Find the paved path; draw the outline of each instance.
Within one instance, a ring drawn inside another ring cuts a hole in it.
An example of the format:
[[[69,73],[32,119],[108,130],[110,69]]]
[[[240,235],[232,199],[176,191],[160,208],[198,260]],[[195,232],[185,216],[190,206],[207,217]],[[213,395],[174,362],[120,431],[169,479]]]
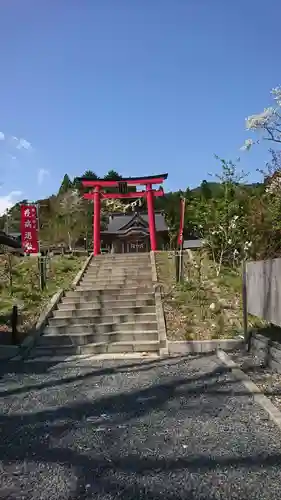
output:
[[[279,500],[281,488],[281,433],[269,420],[263,411],[225,369],[220,367],[214,356],[191,359],[174,358],[168,361],[96,362],[63,363],[56,365],[41,363],[9,363],[1,366],[0,380],[1,406],[0,461],[0,499],[60,499],[149,499],[160,500],[183,499],[210,500],[216,499]]]

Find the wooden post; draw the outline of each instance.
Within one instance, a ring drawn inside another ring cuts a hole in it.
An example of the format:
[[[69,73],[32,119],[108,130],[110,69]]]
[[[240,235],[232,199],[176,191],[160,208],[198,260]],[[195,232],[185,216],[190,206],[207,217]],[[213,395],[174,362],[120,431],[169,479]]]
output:
[[[243,260],[242,265],[242,298],[243,318],[243,323],[244,339],[246,345],[248,342],[248,322],[247,301],[247,283],[246,266],[246,262],[247,261]]]
[[[39,257],[39,271],[40,289],[43,291],[45,289],[46,283],[45,274],[45,270],[44,257],[40,256],[42,257]]]
[[[17,329],[18,319],[18,309],[16,305],[14,305],[12,310],[11,319],[12,338],[12,341],[13,345],[17,345],[18,341]]]
[[[13,290],[13,284],[12,267],[12,258],[10,252],[8,252],[8,262],[9,278],[10,294],[12,294]]]

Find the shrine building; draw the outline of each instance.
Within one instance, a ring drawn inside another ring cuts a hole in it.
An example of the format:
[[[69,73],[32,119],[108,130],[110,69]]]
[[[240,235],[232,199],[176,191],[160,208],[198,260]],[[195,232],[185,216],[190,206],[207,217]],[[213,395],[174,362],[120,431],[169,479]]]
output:
[[[130,214],[116,213],[110,215],[108,223],[105,229],[101,233],[101,243],[102,249],[109,252],[118,253],[141,252],[146,252],[151,250],[149,224],[148,213],[135,212]],[[155,211],[155,227],[157,247],[160,250],[165,250],[169,242],[168,231],[168,227],[163,213]]]

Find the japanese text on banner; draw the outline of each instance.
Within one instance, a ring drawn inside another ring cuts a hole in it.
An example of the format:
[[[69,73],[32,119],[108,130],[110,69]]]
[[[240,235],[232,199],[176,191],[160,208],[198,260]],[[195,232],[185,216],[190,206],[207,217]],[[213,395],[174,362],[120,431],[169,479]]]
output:
[[[38,221],[37,206],[33,204],[34,205],[21,205],[21,228],[22,246],[25,252],[25,253],[32,254],[39,252],[38,227]]]

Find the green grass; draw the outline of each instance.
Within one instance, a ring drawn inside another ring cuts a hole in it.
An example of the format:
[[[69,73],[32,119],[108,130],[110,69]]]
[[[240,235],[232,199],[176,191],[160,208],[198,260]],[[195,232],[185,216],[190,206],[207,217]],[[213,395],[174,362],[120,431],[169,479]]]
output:
[[[75,276],[82,266],[85,258],[70,256],[63,256],[53,257],[49,262],[47,270],[46,290],[40,291],[39,271],[37,258],[27,257],[12,257],[11,262],[12,273],[9,272],[8,259],[7,255],[0,258],[0,325],[5,325],[12,309],[13,305],[18,305],[20,313],[20,330],[24,333],[34,324],[50,298],[58,289],[62,288],[66,289],[70,287]]]
[[[242,285],[241,269],[222,268],[221,275],[217,278],[215,269],[212,263],[203,252],[192,252],[193,260],[191,261],[189,256],[185,254],[184,263],[184,281],[178,285],[175,281],[175,264],[172,258],[169,258],[168,252],[157,252],[156,257],[156,262],[158,278],[162,285],[162,293],[168,338],[179,340],[204,340],[220,338],[232,338],[242,331],[242,299],[241,295]]]
[[[223,267],[221,271],[221,274],[217,279],[218,284],[222,287],[235,292],[236,293],[241,293],[242,291],[242,277],[240,269],[232,269]]]

